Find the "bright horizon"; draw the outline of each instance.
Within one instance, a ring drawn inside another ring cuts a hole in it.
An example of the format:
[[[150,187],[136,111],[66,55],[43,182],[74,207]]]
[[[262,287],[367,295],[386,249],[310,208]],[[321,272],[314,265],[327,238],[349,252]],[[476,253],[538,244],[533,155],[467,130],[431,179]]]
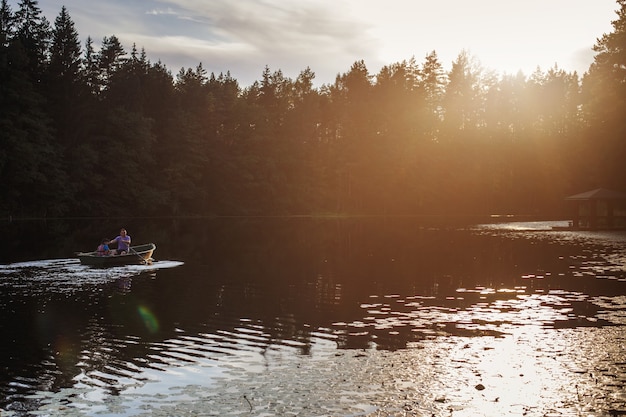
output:
[[[414,58],[421,66],[426,55],[435,50],[446,71],[464,49],[484,67],[501,75],[521,72],[528,76],[538,68],[545,71],[555,66],[582,75],[593,61],[592,47],[603,34],[612,32],[618,6],[615,0],[529,0],[523,3],[511,0],[445,0],[437,2],[392,0],[380,8],[381,2],[352,0],[268,0],[264,1],[196,0],[87,2],[83,0],[47,0],[38,4],[52,24],[64,4],[75,24],[83,48],[88,35],[98,47],[105,36],[116,35],[128,53],[135,43],[138,49],[144,48],[150,62],[162,61],[175,76],[181,68],[195,68],[200,62],[209,73],[230,73],[243,87],[259,79],[266,64],[271,71],[280,70],[288,77],[294,78],[308,66],[316,73],[315,85],[334,83],[336,74],[347,72],[355,61],[364,60],[371,74],[376,74],[382,66]],[[9,0],[12,11],[17,9],[18,0]]]

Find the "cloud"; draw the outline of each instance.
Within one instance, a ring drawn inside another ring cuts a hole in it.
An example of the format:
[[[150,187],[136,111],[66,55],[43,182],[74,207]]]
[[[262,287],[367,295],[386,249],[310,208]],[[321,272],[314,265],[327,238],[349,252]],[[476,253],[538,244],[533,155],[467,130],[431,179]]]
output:
[[[147,11],[146,12],[147,15],[177,15],[177,12],[170,8],[165,9],[167,10],[159,9],[154,9]]]
[[[347,70],[352,62],[370,55],[372,48],[381,47],[380,42],[368,35],[371,25],[354,19],[344,5],[329,1],[290,2],[274,1],[240,1],[236,2],[220,0],[205,2],[189,0],[173,0],[164,3],[162,8],[153,9],[148,12],[156,19],[166,19],[169,29],[148,36],[130,32],[117,37],[130,39],[146,48],[149,57],[157,56],[163,63],[183,61],[189,63],[195,56],[194,66],[201,62],[208,71],[221,72],[229,71],[244,84],[248,84],[259,78],[266,64],[273,70],[281,69],[286,76],[294,78],[307,66],[317,73],[322,73],[325,80],[332,80],[339,70]],[[162,25],[166,22],[153,21],[150,26]],[[259,76],[251,77],[251,69]],[[237,77],[238,72],[242,78]]]

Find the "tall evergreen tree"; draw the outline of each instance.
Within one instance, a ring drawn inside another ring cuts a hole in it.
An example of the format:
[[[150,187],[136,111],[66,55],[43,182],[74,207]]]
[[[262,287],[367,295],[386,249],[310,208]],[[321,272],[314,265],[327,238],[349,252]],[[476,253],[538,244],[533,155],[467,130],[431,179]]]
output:
[[[52,82],[61,82],[75,83],[78,79],[81,63],[81,51],[77,33],[73,22],[65,6],[63,6],[60,13],[56,19],[52,33],[52,42],[50,50],[50,60],[49,71],[57,78]]]
[[[623,163],[626,158],[626,103],[626,0],[617,0],[618,8],[616,12],[618,18],[612,22],[613,31],[598,39],[593,49],[596,53],[594,60],[588,72],[583,79],[583,109],[590,128],[587,134],[587,145],[584,151],[586,155],[595,155],[595,160],[587,166],[592,166],[592,170],[587,176],[595,186],[612,186],[617,188],[626,189],[626,178],[623,174]]]
[[[56,19],[52,33],[52,42],[50,50],[50,58],[46,73],[46,91],[50,107],[50,112],[55,122],[58,140],[65,146],[73,146],[77,141],[76,134],[84,133],[84,129],[79,129],[77,125],[83,115],[80,111],[82,105],[80,101],[86,92],[83,87],[81,73],[81,50],[77,32],[66,8],[62,7],[61,11]]]
[[[215,139],[224,144],[231,145],[235,142],[237,131],[241,126],[238,117],[238,112],[240,89],[238,82],[228,72],[217,77],[212,73],[207,85],[213,120],[212,128],[215,133]]]
[[[0,4],[0,48],[7,48],[9,40],[13,37],[14,25],[13,18],[13,14],[7,0],[2,0]]]
[[[92,39],[89,35],[85,42],[85,48],[82,63],[82,68],[81,74],[84,84],[86,85],[89,92],[92,96],[97,97],[102,90],[103,86],[100,78],[99,59],[99,55],[95,50]]]
[[[425,128],[424,130],[431,140],[437,140],[439,136],[440,126],[443,116],[443,111],[442,102],[447,81],[444,69],[434,50],[426,56],[420,72],[421,82],[421,86],[424,92],[424,97],[426,102],[426,106],[424,118]]]
[[[48,50],[51,39],[51,31],[49,21],[43,16],[37,0],[20,0],[18,7],[14,17],[15,23],[16,38],[20,43],[24,50],[28,65],[24,68],[34,82],[39,83],[42,81],[42,76],[48,61]]]
[[[305,70],[301,71],[297,78],[293,84],[293,99],[292,103],[293,107],[289,115],[289,119],[287,129],[287,136],[295,139],[302,143],[318,142],[319,138],[320,116],[320,99],[318,91],[312,86],[316,75],[308,66]]]
[[[206,146],[206,132],[202,127],[206,123],[209,100],[206,89],[207,73],[201,63],[194,68],[181,68],[176,77],[174,84],[174,102],[176,106],[172,108],[171,115],[174,130],[167,138],[166,142],[160,141],[157,153],[157,159],[162,176],[163,184],[168,191],[172,202],[169,208],[172,214],[189,213],[197,213],[198,207],[206,204],[207,199],[206,190],[203,186],[206,178],[205,173],[208,168],[208,160]]]
[[[330,91],[333,110],[337,117],[336,136],[332,150],[333,156],[330,160],[333,184],[331,189],[335,190],[338,211],[354,211],[363,210],[364,202],[361,197],[363,192],[367,186],[367,177],[361,174],[372,171],[368,169],[368,161],[372,156],[368,143],[375,139],[375,114],[377,110],[373,102],[373,87],[372,78],[364,61],[360,60],[353,63],[348,72],[337,76],[335,83]]]
[[[364,61],[360,60],[353,63],[349,71],[337,77],[332,94],[334,104],[339,112],[341,119],[341,135],[350,137],[354,140],[362,139],[367,135],[372,133],[372,125],[374,109],[371,102],[373,89],[372,78]]]
[[[472,58],[466,51],[462,51],[454,62],[448,76],[449,81],[446,90],[444,98],[445,119],[445,124],[448,130],[448,134],[454,136],[461,130],[470,130],[476,128],[478,123],[477,114],[480,108],[479,73],[475,66]]]
[[[613,128],[619,126],[624,119],[626,106],[626,0],[616,0],[620,8],[616,11],[618,18],[612,22],[613,32],[604,35],[598,39],[593,49],[596,53],[594,60],[585,79],[585,108],[587,116],[594,124],[596,128],[603,124]]]
[[[135,44],[133,44],[129,58],[123,60],[117,68],[113,69],[109,77],[107,89],[107,105],[117,106],[122,107],[130,111],[143,112],[145,101],[144,97],[148,93],[145,85],[150,65],[144,51],[138,52]]]
[[[114,34],[109,37],[104,37],[102,41],[101,49],[98,55],[99,87],[104,92],[108,89],[110,81],[113,76],[122,66],[126,60],[125,55],[127,54],[119,40]]]
[[[411,60],[393,64],[389,66],[384,66],[376,77],[376,83],[374,87],[374,101],[379,105],[379,110],[376,115],[380,123],[377,128],[378,134],[390,134],[395,140],[404,139],[411,134],[415,134],[418,120],[424,110],[424,105],[421,101],[424,97],[420,90],[419,69],[413,58]]]

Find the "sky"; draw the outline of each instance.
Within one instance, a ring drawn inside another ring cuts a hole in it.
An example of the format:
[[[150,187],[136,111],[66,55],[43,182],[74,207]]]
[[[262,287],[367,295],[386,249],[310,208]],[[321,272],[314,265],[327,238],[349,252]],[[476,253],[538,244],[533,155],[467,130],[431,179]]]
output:
[[[461,51],[466,51],[484,68],[500,74],[533,73],[537,68],[546,71],[555,66],[582,75],[593,61],[592,47],[603,34],[612,32],[618,4],[613,0],[213,0],[39,0],[39,7],[52,24],[64,4],[73,20],[83,46],[88,36],[99,46],[103,37],[115,35],[128,52],[135,43],[139,50],[143,48],[151,62],[161,61],[175,75],[183,68],[194,68],[201,63],[204,69],[217,75],[229,71],[242,87],[261,79],[266,65],[272,71],[281,70],[285,76],[294,79],[308,66],[316,75],[315,85],[332,84],[338,74],[348,72],[354,62],[362,59],[373,76],[384,66],[414,58],[420,66],[433,49],[447,72]],[[13,10],[17,9],[18,0],[8,0]]]

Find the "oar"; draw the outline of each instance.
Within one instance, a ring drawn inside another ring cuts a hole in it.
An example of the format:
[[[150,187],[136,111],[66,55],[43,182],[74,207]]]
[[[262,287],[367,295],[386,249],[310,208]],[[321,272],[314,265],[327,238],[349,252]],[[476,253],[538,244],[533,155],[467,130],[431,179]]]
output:
[[[133,253],[137,255],[141,260],[143,265],[147,264],[147,261],[139,254],[130,246],[129,245],[129,250]]]

